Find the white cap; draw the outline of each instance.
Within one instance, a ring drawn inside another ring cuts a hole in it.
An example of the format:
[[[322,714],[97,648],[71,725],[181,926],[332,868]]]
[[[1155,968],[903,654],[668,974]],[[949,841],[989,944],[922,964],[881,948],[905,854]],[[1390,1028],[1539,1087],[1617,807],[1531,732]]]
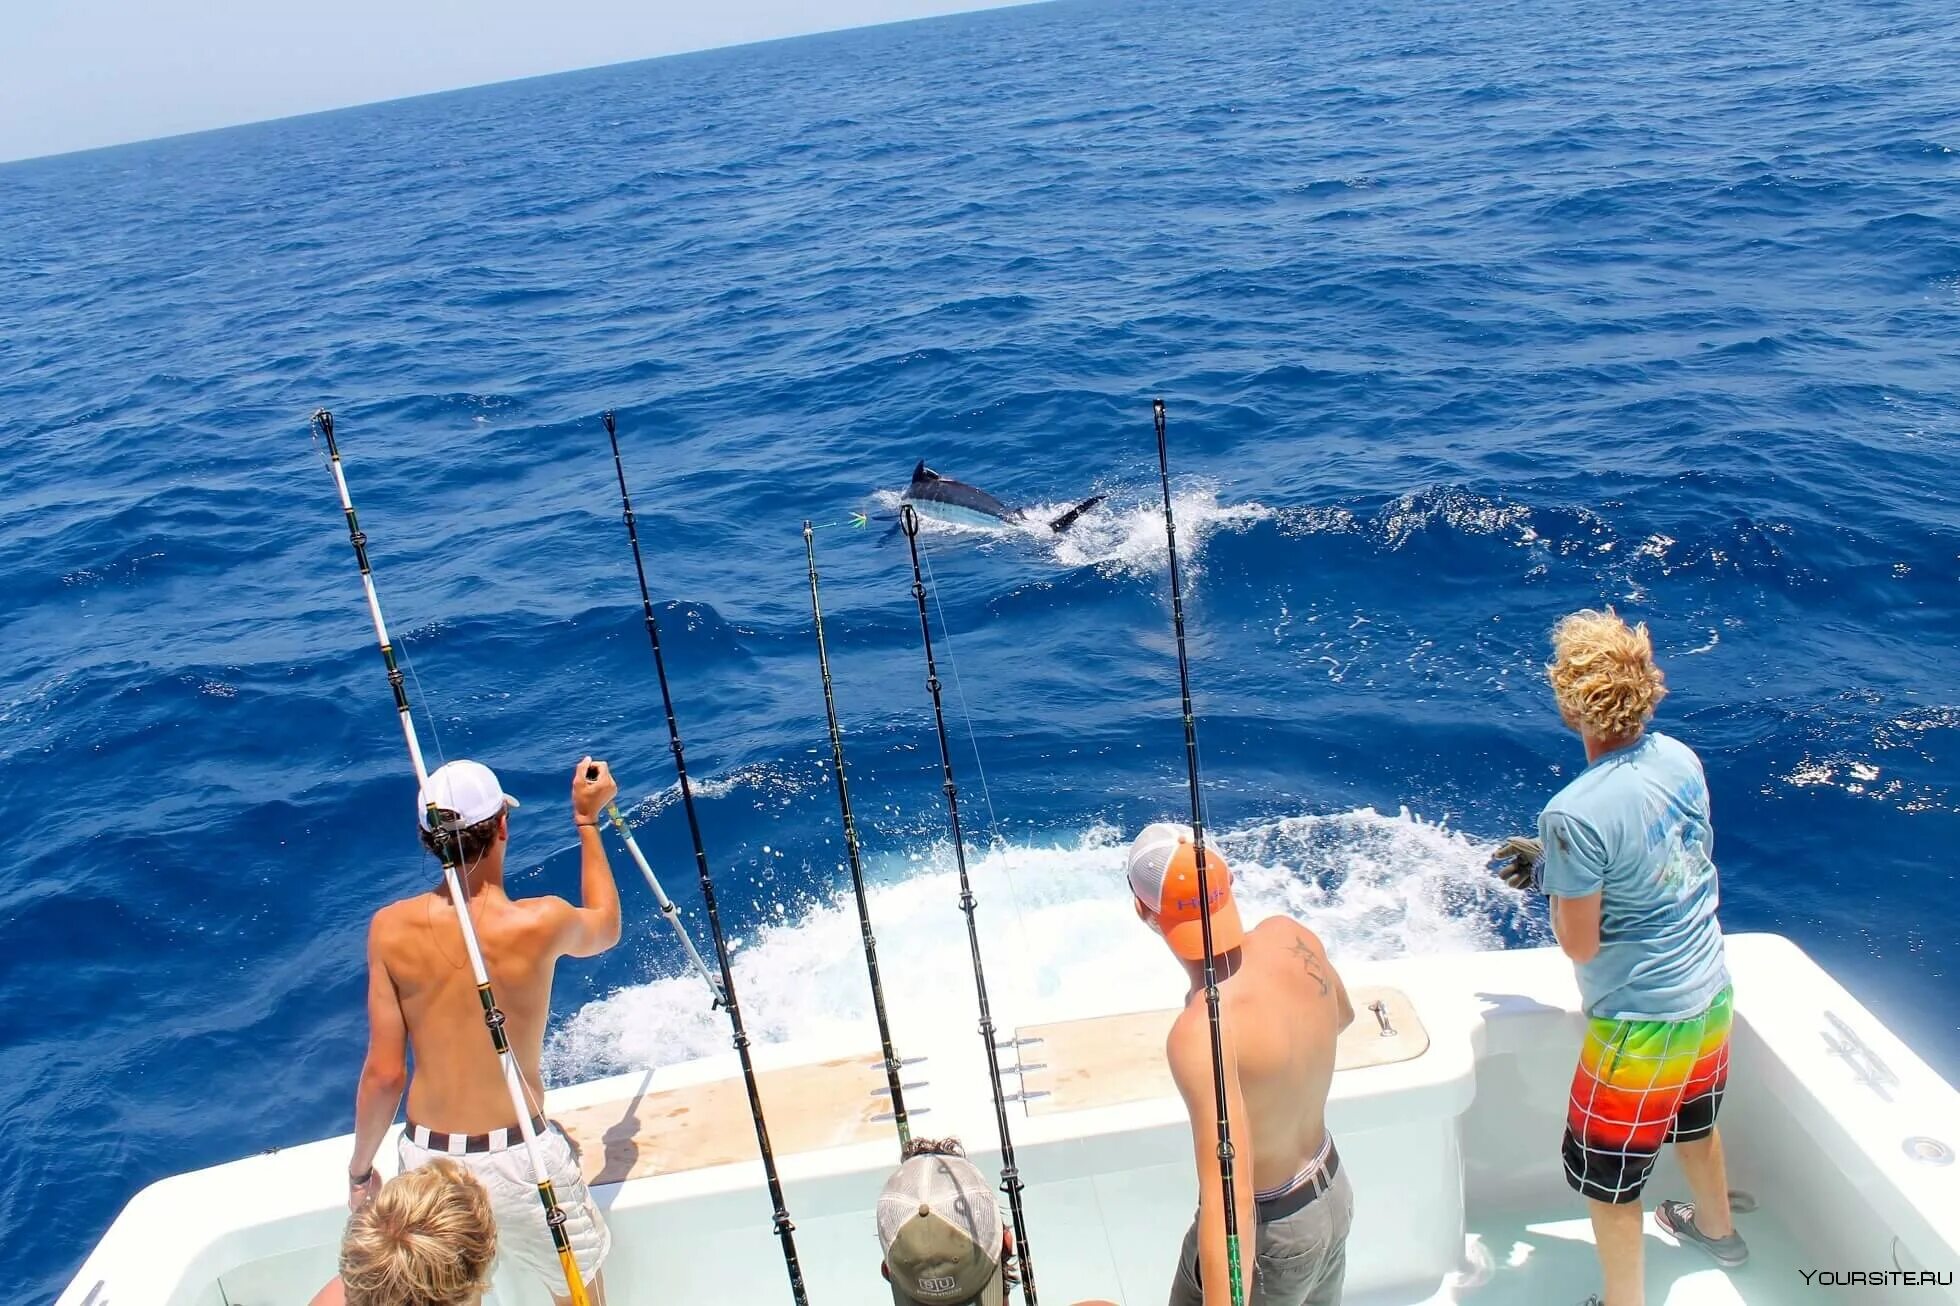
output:
[[[520,805],[517,799],[504,793],[496,776],[488,767],[478,762],[466,759],[449,762],[432,773],[418,797],[418,819],[423,829],[432,829],[429,819],[429,806],[456,813],[458,828],[466,828],[497,816],[507,807],[514,808]]]

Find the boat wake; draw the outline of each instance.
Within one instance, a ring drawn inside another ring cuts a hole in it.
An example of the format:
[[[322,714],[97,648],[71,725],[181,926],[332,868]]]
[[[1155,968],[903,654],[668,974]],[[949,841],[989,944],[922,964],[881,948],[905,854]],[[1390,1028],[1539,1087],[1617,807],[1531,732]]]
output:
[[[1285,911],[1319,932],[1337,963],[1412,954],[1433,955],[1499,948],[1510,938],[1539,936],[1521,895],[1505,888],[1484,868],[1487,844],[1418,817],[1361,809],[1333,815],[1303,815],[1251,824],[1217,835],[1234,871],[1247,924]],[[1124,884],[1124,833],[1101,824],[1053,844],[1007,843],[969,851],[991,1002],[1004,1027],[1039,1011],[1109,1011],[1175,1005],[1183,991],[1180,974],[1159,943],[1136,921]],[[749,1032],[757,1041],[858,1038],[867,1049],[877,1047],[855,911],[842,868],[831,879],[839,888],[786,908],[781,922],[731,941],[736,982]],[[975,1017],[971,970],[950,846],[942,843],[867,862],[870,908],[897,1046],[949,1021],[970,1023]],[[642,944],[668,975],[591,1002],[559,1026],[546,1048],[546,1076],[561,1085],[726,1052],[729,1027],[665,930],[650,920],[640,924]]]

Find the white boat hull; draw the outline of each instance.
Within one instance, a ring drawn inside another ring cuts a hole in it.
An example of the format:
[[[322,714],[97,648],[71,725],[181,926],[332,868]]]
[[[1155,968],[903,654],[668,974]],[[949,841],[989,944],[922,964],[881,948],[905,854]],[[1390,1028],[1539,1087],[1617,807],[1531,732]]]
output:
[[[1344,972],[1352,989],[1381,985],[1405,998],[1413,1019],[1387,1011],[1406,1059],[1367,1065],[1380,1025],[1366,1009],[1346,1038],[1328,1114],[1357,1194],[1346,1295],[1355,1304],[1578,1302],[1598,1284],[1583,1203],[1565,1187],[1556,1153],[1582,1021],[1569,962],[1550,949],[1360,964]],[[1656,1232],[1649,1238],[1649,1301],[1683,1305],[1821,1301],[1960,1303],[1960,1163],[1960,1096],[1798,948],[1773,935],[1730,938],[1737,1016],[1723,1127],[1734,1187],[1754,1193],[1763,1209],[1738,1220],[1754,1256],[1734,1273]],[[1147,1055],[1150,1020],[1100,1022],[1109,1012],[1054,1011],[1018,1026],[1018,1061],[1014,1128],[1040,1290],[1049,1301],[1161,1302],[1196,1197],[1191,1141],[1181,1107]],[[615,1240],[606,1280],[615,1305],[788,1301],[788,1291],[732,1055],[554,1090],[547,1103],[554,1117],[576,1122]],[[163,1180],[134,1197],[84,1264],[57,1306],[299,1306],[331,1275],[341,1226],[344,1136]],[[870,1094],[883,1079],[865,1047],[764,1046],[754,1051],[812,1303],[882,1301],[871,1204],[895,1159],[895,1138]],[[914,1133],[959,1135],[983,1168],[997,1167],[991,1099],[975,1030],[959,1023],[928,1048],[904,1047]],[[1649,1196],[1686,1195],[1678,1170],[1664,1157]],[[500,1279],[493,1303],[541,1301],[534,1288]]]

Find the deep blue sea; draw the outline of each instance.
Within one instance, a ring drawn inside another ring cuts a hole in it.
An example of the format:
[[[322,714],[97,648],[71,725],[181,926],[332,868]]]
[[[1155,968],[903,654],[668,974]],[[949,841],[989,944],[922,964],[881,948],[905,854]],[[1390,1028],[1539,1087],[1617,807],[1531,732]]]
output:
[[[1024,505],[1111,496],[1073,532],[929,530],[924,542],[997,1003],[1175,983],[1115,885],[1126,834],[1182,802],[1183,764],[1149,399],[1168,401],[1208,805],[1257,907],[1302,914],[1348,959],[1542,940],[1541,910],[1489,881],[1481,857],[1583,764],[1538,675],[1557,615],[1603,603],[1650,623],[1672,688],[1659,722],[1702,752],[1712,785],[1726,927],[1792,935],[1946,1073],[1960,1076],[1960,652],[1960,117],[1953,94],[1960,11],[1944,3],[1502,4],[1069,2],[648,62],[0,168],[0,1118],[0,1300],[48,1299],[130,1194],[160,1176],[346,1130],[364,1037],[362,939],[368,913],[435,874],[412,837],[414,791],[335,494],[306,418],[330,405],[429,753],[489,760],[517,795],[512,876],[521,891],[576,890],[565,782],[581,752],[611,759],[670,892],[701,920],[599,412],[616,405],[742,995],[758,1038],[869,1027],[829,777],[799,524],[889,512],[916,459]],[[873,526],[819,530],[829,634],[900,1032],[958,1009],[967,983],[905,549]],[[550,1069],[562,1081],[727,1047],[624,856],[615,857],[632,918],[623,947],[560,971]]]

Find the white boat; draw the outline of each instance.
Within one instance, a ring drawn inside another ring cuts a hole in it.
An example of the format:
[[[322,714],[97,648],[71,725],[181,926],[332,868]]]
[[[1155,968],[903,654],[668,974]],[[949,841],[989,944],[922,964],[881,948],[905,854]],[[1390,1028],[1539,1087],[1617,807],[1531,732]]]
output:
[[[1583,1202],[1565,1187],[1556,1152],[1582,1022],[1571,964],[1553,949],[1536,949],[1344,965],[1360,1016],[1344,1037],[1328,1115],[1357,1194],[1345,1301],[1360,1306],[1463,1302],[1486,1306],[1580,1303],[1599,1283]],[[1732,1185],[1758,1201],[1737,1223],[1753,1251],[1748,1265],[1729,1272],[1647,1224],[1648,1302],[1679,1306],[1788,1303],[1960,1303],[1960,1096],[1817,964],[1784,938],[1754,934],[1728,940],[1737,998],[1730,1085],[1722,1119]],[[1170,1011],[1055,1010],[1019,1020],[1001,1039],[1038,1288],[1048,1302],[1161,1303],[1197,1194],[1189,1130],[1161,1058]],[[577,1138],[616,1240],[605,1274],[614,1306],[789,1302],[790,1297],[733,1053],[552,1090],[547,1107]],[[342,1136],[163,1180],[131,1199],[59,1300],[59,1306],[299,1306],[333,1274],[350,1140]],[[896,1152],[875,1044],[766,1046],[754,1053],[811,1303],[887,1302],[871,1209]],[[992,1100],[974,1027],[948,1019],[934,1038],[902,1047],[915,1133],[960,1135],[982,1168],[997,1167]],[[1687,1195],[1678,1168],[1664,1155],[1648,1195]],[[507,1306],[533,1299],[501,1281],[489,1300]]]

